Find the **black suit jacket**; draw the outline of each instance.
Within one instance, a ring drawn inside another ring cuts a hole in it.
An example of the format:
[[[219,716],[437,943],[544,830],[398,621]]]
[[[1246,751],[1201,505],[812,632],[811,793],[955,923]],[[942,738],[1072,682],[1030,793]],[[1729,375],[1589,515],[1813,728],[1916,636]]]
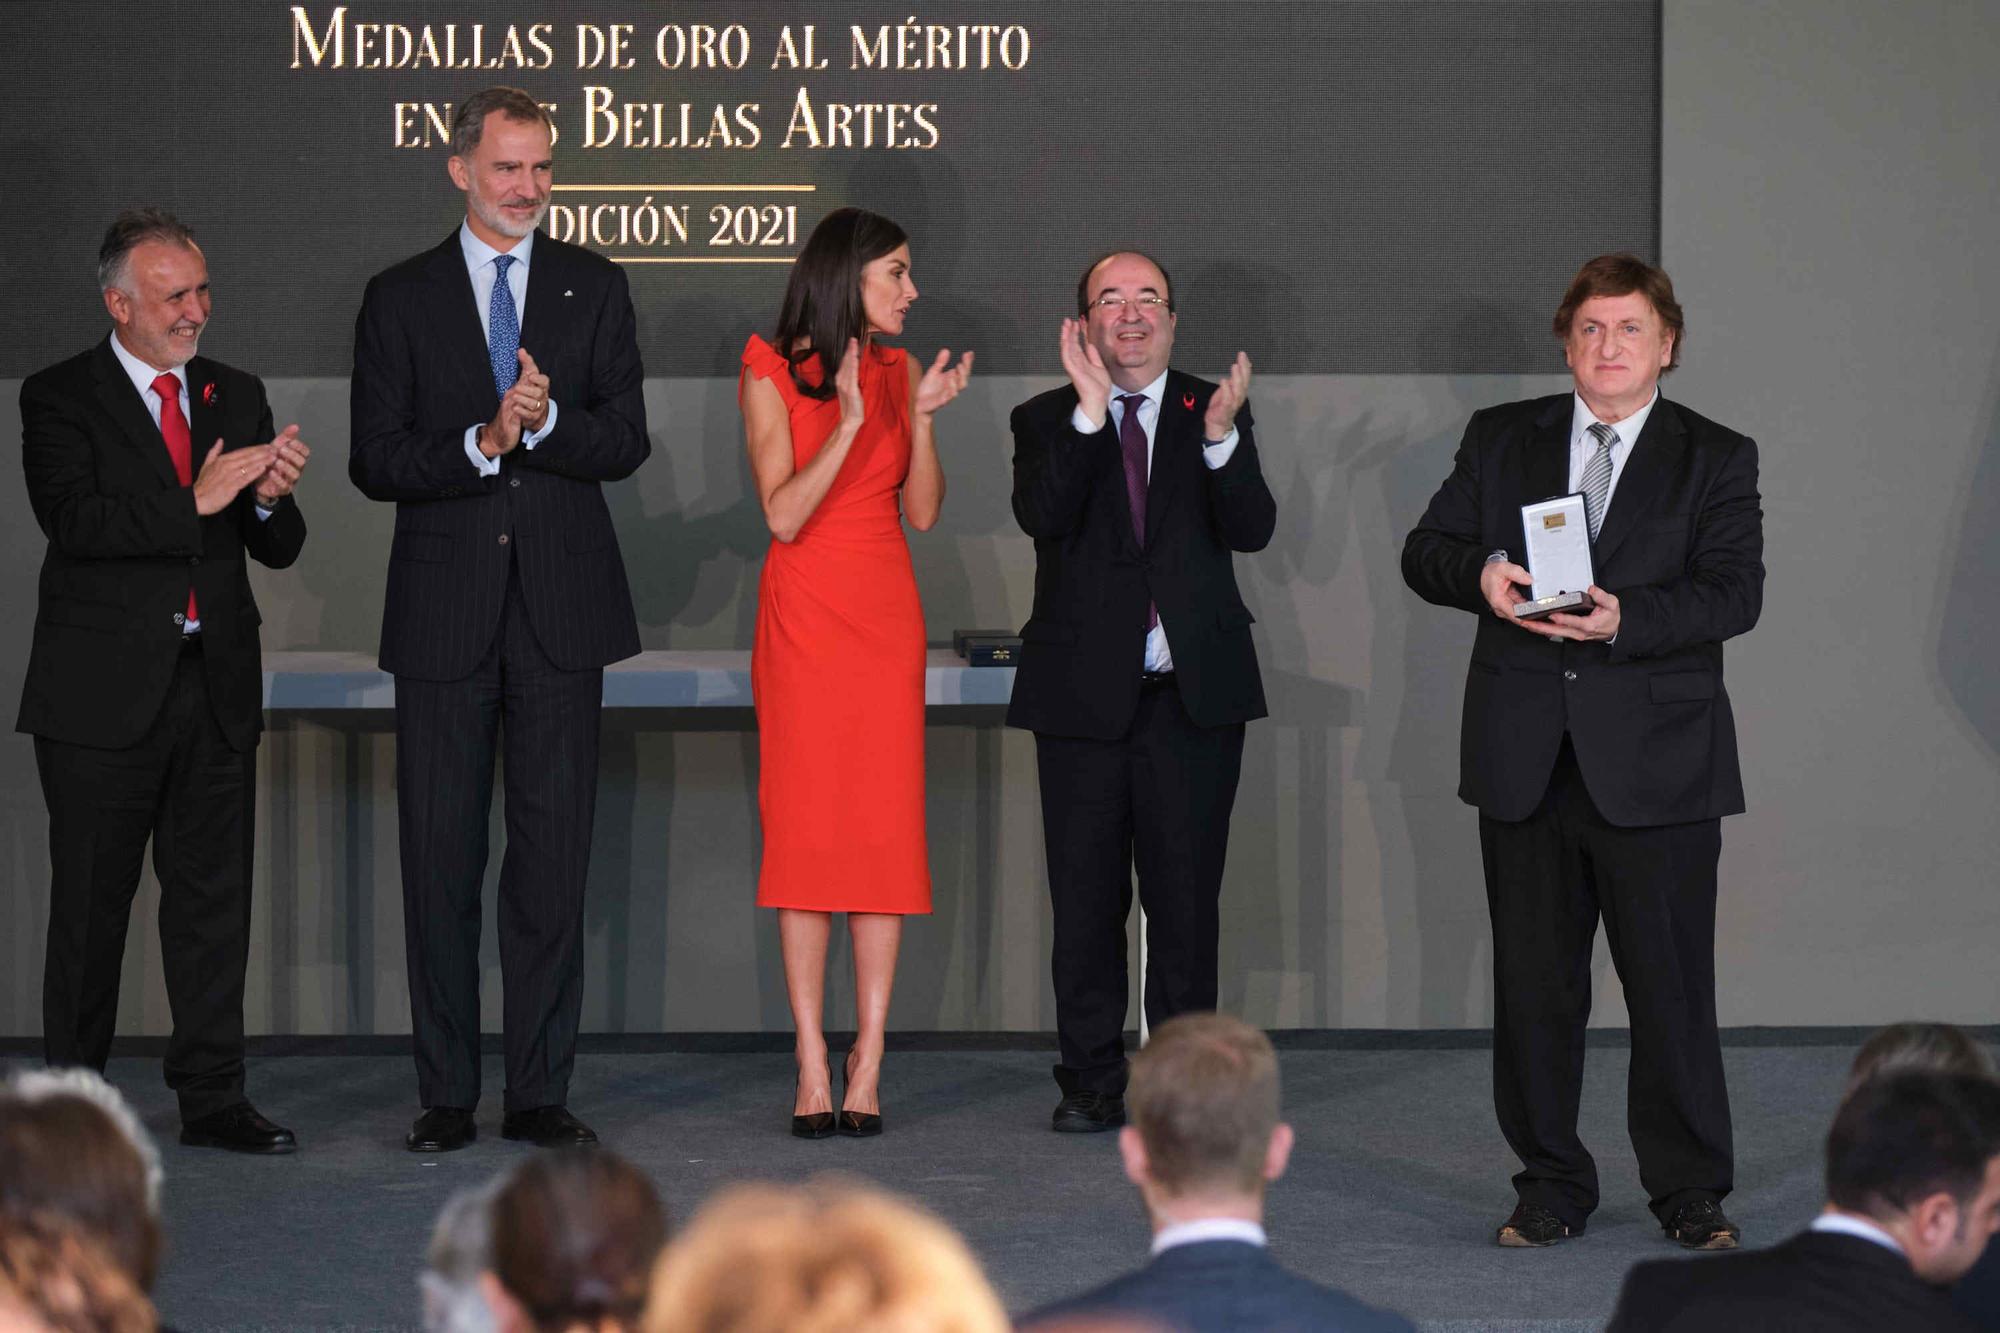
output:
[[[254,744],[262,728],[260,618],[247,577],[246,557],[278,569],[296,560],[307,534],[301,511],[288,496],[267,519],[257,518],[250,488],[215,516],[198,516],[191,488],[179,484],[164,438],[107,341],[30,377],[22,386],[23,462],[29,501],[48,542],[17,729],[60,742],[117,750],[138,743],[160,711],[177,665],[190,581],[197,595],[210,704],[229,746],[242,751]],[[194,474],[219,437],[226,451],[270,441],[276,432],[263,385],[257,377],[197,355],[186,364]]]
[[[1117,430],[1110,422],[1092,435],[1079,434],[1071,422],[1079,397],[1068,384],[1017,406],[1010,420],[1015,442],[1012,504],[1019,524],[1035,541],[1037,561],[1034,598],[1008,714],[1009,725],[1064,736],[1113,740],[1125,734],[1137,707],[1149,600],[1155,604],[1169,640],[1182,700],[1195,723],[1209,728],[1264,717],[1267,711],[1250,630],[1253,619],[1237,588],[1231,553],[1261,550],[1275,526],[1275,503],[1261,473],[1248,404],[1237,416],[1239,442],[1227,465],[1211,471],[1202,460],[1203,417],[1215,384],[1170,371],[1157,423],[1148,482],[1146,543],[1143,550],[1134,537]]]
[[[1960,1333],[1975,1328],[1953,1309],[1946,1293],[1919,1280],[1903,1257],[1874,1242],[1847,1235],[1807,1232],[1766,1250],[1690,1259],[1648,1261],[1635,1266],[1627,1277],[1607,1333],[1764,1333],[1768,1330],[1813,1330],[1817,1333]]]
[[[1525,561],[1520,505],[1567,492],[1572,393],[1483,409],[1468,424],[1451,473],[1406,541],[1401,564],[1406,583],[1428,601],[1473,612],[1479,617],[1463,702],[1460,797],[1500,821],[1524,820],[1540,803],[1566,729],[1589,792],[1605,819],[1620,826],[1653,826],[1740,813],[1744,805],[1731,705],[1723,681],[1723,641],[1753,628],[1761,610],[1764,565],[1755,443],[1663,397],[1656,403],[1628,457],[1593,551],[1598,584],[1621,600],[1621,627],[1612,645],[1551,641],[1498,619],[1480,596],[1478,582],[1489,551],[1505,549],[1517,564]]]
[[[1409,1333],[1413,1326],[1400,1316],[1370,1307],[1347,1295],[1285,1271],[1262,1247],[1239,1241],[1219,1240],[1176,1246],[1153,1258],[1147,1266],[1083,1295],[1039,1310],[1021,1322],[1024,1330],[1078,1315],[1130,1315],[1181,1333],[1273,1333],[1310,1330],[1343,1333]]]
[[[503,457],[498,475],[483,478],[466,456],[466,428],[492,419],[500,402],[457,230],[444,243],[371,278],[357,321],[351,399],[350,478],[369,498],[397,503],[380,646],[382,669],[418,679],[450,681],[470,674],[494,639],[512,562],[517,562],[528,615],[542,650],[566,671],[599,667],[639,652],[637,626],[624,567],[600,483],[627,478],[650,455],[633,309],[624,272],[604,258],[537,233],[530,266],[520,342],[549,378],[557,425],[533,450],[520,446]]]

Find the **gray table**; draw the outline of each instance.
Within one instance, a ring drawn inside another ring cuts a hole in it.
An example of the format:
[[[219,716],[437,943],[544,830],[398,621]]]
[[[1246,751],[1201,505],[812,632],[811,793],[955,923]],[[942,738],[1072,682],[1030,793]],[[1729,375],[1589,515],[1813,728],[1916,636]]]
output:
[[[748,650],[655,650],[605,668],[603,705],[607,708],[642,709],[675,708],[750,708],[752,704]],[[394,708],[394,679],[378,667],[373,653],[297,651],[264,653],[263,707],[272,711],[385,710]],[[932,649],[928,655],[925,693],[927,706],[1003,705],[1009,701],[1014,675],[1013,667],[970,667],[948,649]]]

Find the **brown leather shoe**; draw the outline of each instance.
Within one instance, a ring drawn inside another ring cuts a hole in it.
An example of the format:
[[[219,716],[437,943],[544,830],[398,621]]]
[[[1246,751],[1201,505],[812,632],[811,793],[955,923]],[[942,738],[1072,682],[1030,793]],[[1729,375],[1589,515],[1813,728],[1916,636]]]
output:
[[[1583,1225],[1573,1227],[1563,1222],[1547,1209],[1537,1204],[1522,1201],[1496,1233],[1496,1244],[1509,1248],[1536,1248],[1547,1247],[1582,1234]]]

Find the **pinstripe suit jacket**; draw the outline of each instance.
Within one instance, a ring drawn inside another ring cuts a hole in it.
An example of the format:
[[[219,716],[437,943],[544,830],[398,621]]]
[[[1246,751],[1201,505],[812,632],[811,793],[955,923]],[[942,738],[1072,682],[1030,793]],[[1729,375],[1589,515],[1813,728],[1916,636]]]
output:
[[[520,341],[549,377],[557,427],[533,449],[517,448],[503,457],[498,475],[484,478],[465,455],[465,430],[494,417],[499,400],[457,230],[439,246],[378,274],[368,284],[357,321],[351,395],[350,477],[365,495],[397,505],[380,644],[380,666],[395,675],[448,682],[471,674],[494,639],[512,566],[516,561],[531,625],[548,658],[565,670],[593,669],[638,653],[639,641],[629,587],[601,483],[629,477],[649,454],[633,308],[623,270],[586,250],[536,235]]]

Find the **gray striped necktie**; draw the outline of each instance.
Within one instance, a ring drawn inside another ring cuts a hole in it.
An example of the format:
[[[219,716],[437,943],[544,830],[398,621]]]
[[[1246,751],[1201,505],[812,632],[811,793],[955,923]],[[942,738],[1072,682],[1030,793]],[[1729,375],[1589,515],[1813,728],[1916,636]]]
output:
[[[1609,495],[1612,475],[1612,449],[1620,440],[1614,427],[1593,421],[1587,428],[1588,432],[1598,443],[1598,448],[1587,462],[1582,474],[1580,488],[1585,498],[1587,522],[1592,542],[1597,539],[1602,525]]]

